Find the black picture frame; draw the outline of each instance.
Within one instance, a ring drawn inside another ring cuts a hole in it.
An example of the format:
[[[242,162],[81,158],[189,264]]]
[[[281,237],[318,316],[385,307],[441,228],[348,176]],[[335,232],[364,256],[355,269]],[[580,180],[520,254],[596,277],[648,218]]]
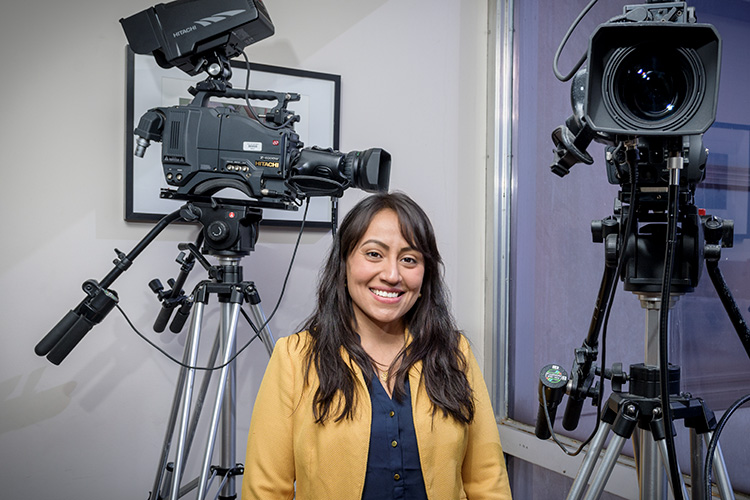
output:
[[[126,46],[126,122],[125,145],[125,197],[124,220],[130,222],[156,222],[165,215],[179,208],[183,202],[160,198],[160,189],[167,187],[158,151],[160,144],[152,144],[142,159],[134,156],[135,141],[133,131],[142,114],[151,108],[184,104],[192,98],[187,88],[204,79],[205,75],[192,77],[176,68],[166,69],[159,67],[152,56],[136,54]],[[289,104],[288,109],[300,115],[301,119],[294,127],[305,145],[339,149],[339,132],[341,79],[339,75],[254,63],[250,63],[250,89],[300,93],[300,101]],[[311,198],[305,227],[329,228],[336,221],[337,201],[327,197]],[[264,209],[262,225],[298,227],[301,223],[304,209],[296,211]],[[244,88],[247,74],[247,63],[234,60],[231,63],[233,74],[231,81],[235,88]]]

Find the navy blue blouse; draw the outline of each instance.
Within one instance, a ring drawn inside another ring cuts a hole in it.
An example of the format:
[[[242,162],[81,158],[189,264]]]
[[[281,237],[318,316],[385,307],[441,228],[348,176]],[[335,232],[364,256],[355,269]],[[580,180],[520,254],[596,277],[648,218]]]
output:
[[[420,500],[428,500],[422,475],[417,443],[413,420],[409,382],[405,382],[405,395],[402,402],[391,399],[376,375],[369,386],[372,405],[372,418],[367,468],[362,500],[393,500],[397,499]]]

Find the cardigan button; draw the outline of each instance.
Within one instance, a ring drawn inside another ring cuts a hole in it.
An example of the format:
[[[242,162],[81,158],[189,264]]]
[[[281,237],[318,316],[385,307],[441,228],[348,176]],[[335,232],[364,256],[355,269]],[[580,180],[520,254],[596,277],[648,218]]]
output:
[[[394,440],[391,442],[391,446],[394,448],[397,447],[398,444],[396,440]]]
[[[392,417],[396,414],[395,413],[394,411],[390,411],[389,414],[390,417]]]
[[[398,481],[401,477],[400,474],[396,473],[394,475],[394,480]]]

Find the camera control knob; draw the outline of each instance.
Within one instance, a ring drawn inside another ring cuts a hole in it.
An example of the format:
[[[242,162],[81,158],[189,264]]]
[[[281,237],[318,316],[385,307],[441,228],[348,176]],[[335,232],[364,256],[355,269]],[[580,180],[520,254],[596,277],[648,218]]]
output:
[[[219,243],[227,239],[230,231],[229,225],[226,222],[218,220],[211,223],[206,229],[206,235],[211,241]]]

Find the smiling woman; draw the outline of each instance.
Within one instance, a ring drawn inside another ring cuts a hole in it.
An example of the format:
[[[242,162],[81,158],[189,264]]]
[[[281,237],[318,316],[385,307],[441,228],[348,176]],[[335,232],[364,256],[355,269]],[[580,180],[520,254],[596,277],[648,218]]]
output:
[[[403,348],[405,340],[404,316],[413,307],[419,296],[424,276],[424,257],[402,236],[397,213],[390,209],[383,209],[375,215],[362,238],[346,261],[346,285],[352,301],[355,323],[363,348],[373,360],[377,368],[387,374],[398,354]]]
[[[255,403],[248,441],[243,498],[352,499],[488,499],[507,500],[511,498],[496,422],[482,375],[467,342],[452,319],[433,227],[423,210],[405,194],[376,194],[361,201],[344,218],[320,279],[317,308],[300,333],[278,340]]]

